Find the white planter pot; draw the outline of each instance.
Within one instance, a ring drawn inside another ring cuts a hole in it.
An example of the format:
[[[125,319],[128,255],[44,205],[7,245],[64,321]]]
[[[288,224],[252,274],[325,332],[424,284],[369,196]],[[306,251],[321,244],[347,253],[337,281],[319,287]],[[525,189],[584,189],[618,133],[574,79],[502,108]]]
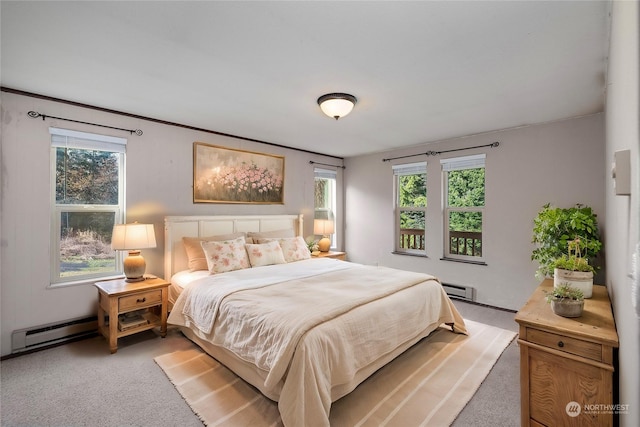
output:
[[[591,298],[593,289],[593,272],[583,272],[560,269],[555,268],[554,271],[554,289],[562,285],[567,284],[571,287],[579,289],[583,292],[585,298]]]

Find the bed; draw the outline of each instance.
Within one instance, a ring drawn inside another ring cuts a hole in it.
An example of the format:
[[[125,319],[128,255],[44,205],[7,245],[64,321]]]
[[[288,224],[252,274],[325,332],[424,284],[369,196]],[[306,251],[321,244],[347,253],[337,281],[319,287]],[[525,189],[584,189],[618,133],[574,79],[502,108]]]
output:
[[[303,239],[303,215],[265,215],[261,216],[174,216],[165,218],[165,277],[171,278],[169,323],[178,326],[187,337],[269,398],[277,402],[284,426],[328,426],[331,403],[351,392],[365,379],[445,323],[453,333],[467,333],[464,322],[435,277],[425,274],[346,262],[334,259],[310,257]]]

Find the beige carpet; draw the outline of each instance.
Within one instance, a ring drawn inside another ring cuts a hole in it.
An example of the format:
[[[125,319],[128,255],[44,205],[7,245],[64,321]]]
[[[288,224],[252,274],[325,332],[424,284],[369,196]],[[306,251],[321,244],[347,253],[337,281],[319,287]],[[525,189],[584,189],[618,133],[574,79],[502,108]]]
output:
[[[370,377],[351,393],[333,404],[330,416],[331,425],[336,427],[367,426],[449,426],[479,387],[501,354],[515,336],[513,332],[465,319],[470,335],[452,334],[448,329],[440,328]],[[192,349],[180,351],[159,356],[155,360],[196,414],[207,426],[282,426],[277,405],[194,345]]]

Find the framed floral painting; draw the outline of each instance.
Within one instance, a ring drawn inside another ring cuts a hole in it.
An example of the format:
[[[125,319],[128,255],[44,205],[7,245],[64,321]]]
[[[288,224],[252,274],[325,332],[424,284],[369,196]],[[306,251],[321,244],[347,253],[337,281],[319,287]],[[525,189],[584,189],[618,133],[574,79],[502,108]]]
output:
[[[193,203],[210,203],[283,204],[284,170],[284,157],[280,156],[227,148],[198,142],[194,142],[193,149]]]

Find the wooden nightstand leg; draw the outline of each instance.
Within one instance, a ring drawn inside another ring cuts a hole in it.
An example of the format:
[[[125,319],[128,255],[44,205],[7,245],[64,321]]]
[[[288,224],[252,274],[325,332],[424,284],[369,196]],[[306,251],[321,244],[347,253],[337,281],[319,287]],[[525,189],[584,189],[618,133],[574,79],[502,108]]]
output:
[[[160,316],[161,318],[161,326],[160,330],[162,338],[166,337],[167,333],[167,320],[168,314],[167,316],[168,306],[168,288],[164,287],[162,290],[162,303]]]
[[[105,331],[105,312],[101,305],[102,302],[100,302],[98,308],[98,317],[97,321],[98,325],[98,331],[102,336],[106,338]],[[99,297],[102,298],[102,296]]]
[[[116,353],[117,351],[117,344],[118,322],[118,298],[111,298],[109,310],[109,345],[111,354]]]

